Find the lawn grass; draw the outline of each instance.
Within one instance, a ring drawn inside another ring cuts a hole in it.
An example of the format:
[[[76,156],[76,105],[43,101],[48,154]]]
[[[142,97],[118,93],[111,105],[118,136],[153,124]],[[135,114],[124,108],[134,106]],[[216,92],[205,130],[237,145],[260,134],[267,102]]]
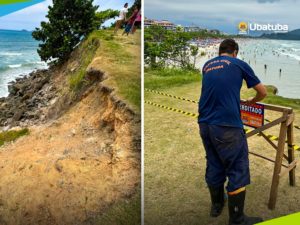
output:
[[[202,76],[201,76],[200,72],[181,69],[175,68],[153,69],[145,69],[145,88],[157,90],[166,89],[174,87],[179,87],[186,84],[195,83],[201,83]],[[262,102],[269,104],[279,105],[281,106],[290,107],[297,111],[300,111],[300,99],[287,98],[274,94],[275,87],[266,85],[268,94],[266,98]],[[246,99],[255,96],[255,89],[246,89],[246,84],[244,84],[242,88],[241,94],[241,98]],[[197,101],[199,99],[192,99]],[[180,97],[186,97],[185,95]]]
[[[145,225],[171,225],[190,224],[199,225],[203,224],[222,225],[228,223],[228,215],[226,206],[221,216],[217,218],[209,217],[210,202],[209,193],[205,181],[205,152],[199,136],[199,130],[196,118],[191,117],[168,110],[145,104],[145,132],[144,136],[145,142],[145,215]],[[252,184],[248,186],[245,211],[249,214],[269,219],[292,213],[300,210],[297,197],[300,192],[300,187],[290,188],[285,176],[281,181],[278,193],[278,202],[275,210],[269,212],[267,205],[273,169],[273,164],[250,155],[250,161],[252,180]],[[149,89],[156,89],[169,94],[197,101],[199,100],[201,89],[201,76],[197,74],[186,77],[187,72],[174,69],[160,70],[149,70],[145,70],[145,87]],[[145,99],[159,104],[183,110],[188,112],[197,113],[198,109],[197,104],[156,94],[151,92],[145,92]],[[274,87],[267,85],[268,97],[262,102],[294,108],[296,120],[294,124],[299,124],[298,120],[300,113],[299,99],[290,99],[277,96],[273,93]],[[250,151],[275,159],[275,152],[263,138],[255,136],[248,140]],[[255,91],[243,85],[241,92],[241,98],[246,99],[255,95]],[[271,120],[278,118],[278,114],[267,110],[266,117]],[[268,133],[279,136],[279,126],[268,129]],[[296,144],[300,143],[300,133],[295,130],[294,139]],[[296,177],[300,177],[300,171],[296,171]],[[295,152],[296,158],[300,156],[299,152]]]
[[[79,64],[79,66],[77,70],[76,70],[74,74],[70,74],[69,78],[69,82],[70,88],[71,90],[76,92],[80,90],[84,84],[85,80],[86,71],[88,66],[92,61],[96,51],[99,46],[99,40],[91,34],[79,47],[78,53],[78,57],[80,57],[80,60],[78,60]]]
[[[141,105],[141,63],[140,54],[141,48],[140,31],[137,31],[134,35],[126,36],[114,35],[112,30],[96,30],[90,34],[86,40],[79,46],[78,54],[80,66],[74,73],[70,75],[69,80],[70,89],[75,92],[80,90],[86,80],[84,79],[86,74],[86,69],[96,58],[100,59],[95,66],[106,73],[109,78],[111,86],[116,89],[116,94],[121,97],[140,111]]]
[[[113,35],[113,30],[107,30],[103,31],[97,31],[93,32],[92,37],[98,37],[100,40],[100,46],[97,50],[95,57],[102,58],[97,63],[98,67],[103,69],[103,71],[107,72],[110,81],[113,87],[115,87],[117,95],[128,101],[132,105],[140,111],[141,107],[141,32],[137,31],[134,35],[125,36],[117,35]]]
[[[200,72],[181,69],[175,68],[166,68],[162,69],[145,69],[144,81],[145,87],[145,88],[154,89],[162,89],[181,85],[196,82],[200,82],[201,78]]]
[[[9,142],[11,142],[25,135],[29,134],[29,130],[26,128],[21,130],[15,131],[5,131],[0,133],[0,146],[4,145],[4,143]]]
[[[217,225],[223,225],[228,223],[227,205],[219,218],[209,217],[210,200],[208,189],[204,179],[206,162],[204,149],[199,134],[197,119],[172,111],[145,104],[145,131],[144,135],[145,143],[145,176],[145,225],[179,225],[183,224],[200,225],[204,224]],[[268,210],[267,206],[274,164],[250,155],[251,184],[247,188],[245,211],[248,215],[260,216],[267,220],[299,211],[299,198],[300,190],[299,186],[290,187],[288,183],[288,176],[281,178],[278,194],[277,203],[275,210]],[[197,113],[197,104],[175,99],[149,92],[145,92],[145,99],[159,104],[184,110],[193,113]],[[170,94],[187,98],[193,100],[198,100],[200,96],[201,82],[193,82],[186,84],[177,84],[161,90]],[[275,151],[262,137],[254,136],[248,140],[250,151],[275,159]],[[243,86],[242,93],[243,98],[252,97],[254,92]],[[279,126],[267,130],[268,134],[279,136]],[[271,120],[278,118],[276,113],[267,110],[266,117]],[[294,140],[296,144],[300,144],[300,131],[294,130]],[[269,92],[270,103],[274,104],[280,101]],[[297,111],[295,124],[299,123],[300,112]],[[297,180],[300,176],[300,171],[296,170]],[[295,152],[296,158],[300,157],[299,151]]]
[[[103,225],[137,225],[141,224],[141,193],[139,190],[134,196],[129,199],[123,200],[120,201],[111,206],[111,208],[103,214],[102,215],[95,218],[95,222],[92,224]]]

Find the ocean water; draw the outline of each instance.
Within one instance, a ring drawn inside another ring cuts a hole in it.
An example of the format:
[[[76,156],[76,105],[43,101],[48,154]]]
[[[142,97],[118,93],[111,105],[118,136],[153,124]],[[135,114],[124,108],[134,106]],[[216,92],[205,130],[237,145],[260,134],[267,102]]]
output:
[[[48,67],[45,62],[41,62],[40,58],[37,52],[38,44],[40,44],[31,37],[31,32],[23,31],[14,31],[0,30],[0,97],[4,97],[8,95],[8,83],[14,80],[18,77],[24,76],[37,69],[43,69]]]
[[[256,74],[264,84],[276,86],[278,90],[278,95],[285,97],[300,99],[300,41],[273,40],[257,39],[238,39],[239,47],[240,47],[239,58],[250,64]],[[201,58],[198,62],[198,67],[202,68],[203,65],[208,58],[208,56]],[[218,48],[216,47],[209,50],[209,55],[216,56]]]

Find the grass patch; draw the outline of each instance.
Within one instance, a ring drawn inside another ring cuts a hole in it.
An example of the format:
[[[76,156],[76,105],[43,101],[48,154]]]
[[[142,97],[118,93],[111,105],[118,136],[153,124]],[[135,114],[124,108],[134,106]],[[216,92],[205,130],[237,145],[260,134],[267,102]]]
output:
[[[154,89],[161,89],[173,87],[200,81],[202,76],[201,77],[200,72],[194,71],[175,68],[166,68],[162,69],[145,69],[145,88]]]
[[[4,143],[8,142],[11,142],[25,135],[29,134],[29,130],[27,128],[17,131],[7,131],[0,133],[0,145],[1,147]]]
[[[290,107],[297,110],[300,110],[300,99],[296,99],[286,98],[279,96],[277,96],[269,92],[269,93],[265,100],[262,101],[265,103],[277,105],[283,106]]]
[[[144,134],[145,144],[144,148],[145,170],[145,225],[166,225],[183,224],[200,225],[204,224],[219,225],[228,223],[228,215],[226,205],[223,213],[217,218],[210,218],[209,213],[211,204],[209,194],[205,180],[205,172],[206,168],[205,151],[199,135],[199,129],[196,118],[188,117],[182,114],[159,108],[151,105],[145,104],[145,123]],[[295,198],[295,192],[300,190],[284,191],[289,189],[288,182],[281,182],[278,194],[278,203],[275,210],[266,210],[274,164],[265,161],[259,158],[249,155],[252,184],[247,187],[247,205],[246,210],[248,214],[262,216],[265,220],[299,211],[299,205],[297,201],[290,200]],[[147,92],[145,95],[146,100],[194,113],[198,112],[198,105],[192,103]],[[170,94],[183,97],[194,100],[198,100],[200,95],[201,86],[201,82],[194,82],[192,83],[169,88],[162,91]],[[254,136],[248,140],[249,146],[249,150],[275,160],[275,153],[270,146],[262,137]],[[242,98],[253,97],[254,92],[250,90],[244,85],[242,91]],[[279,103],[280,97],[270,93],[273,90],[268,88],[270,101]],[[278,118],[278,114],[267,110],[265,117],[271,120]],[[269,129],[266,133],[278,136],[279,132],[279,125]],[[300,132],[294,130],[294,140],[296,144],[300,143]],[[295,151],[296,157],[299,157],[299,152]],[[296,113],[296,117],[299,118],[300,113]],[[299,173],[296,173],[297,179],[299,178]],[[299,124],[296,120],[295,124]]]
[[[277,105],[281,106],[290,107],[294,109],[295,110],[300,110],[300,99],[284,98],[286,97],[279,96],[274,94],[274,91],[275,87],[273,86],[266,85],[267,90],[268,94],[267,96],[262,102],[269,104]],[[241,93],[241,97],[245,99],[255,96],[255,90],[251,89],[247,89],[244,84],[244,86]]]
[[[115,224],[122,225],[139,225],[141,222],[141,195],[139,191],[137,194],[136,194],[131,198],[127,200],[123,200],[120,202],[114,204],[107,212],[96,218],[95,223],[95,224],[100,225],[117,225]]]
[[[112,82],[112,84],[116,89],[117,94],[125,99],[134,106],[136,106],[140,111],[141,105],[141,77],[140,40],[140,31],[136,31],[138,32],[133,35],[128,36],[122,36],[118,35],[114,36],[112,30],[107,30],[103,31],[97,31],[93,32],[92,36],[100,39],[100,48],[97,49],[96,57],[101,57],[102,61],[98,68],[101,68],[108,73],[110,81]]]
[[[163,69],[145,69],[145,88],[154,89],[165,89],[183,85],[186,84],[195,83],[200,84],[201,89],[201,81],[202,77],[199,72],[175,68],[165,68]],[[267,89],[268,95],[262,102],[267,104],[271,104],[293,108],[295,110],[300,110],[300,99],[287,98],[274,94],[275,87],[270,85],[266,85]],[[247,89],[245,83],[242,88],[241,94],[241,98],[246,99],[255,96],[256,93],[254,89]]]
[[[84,69],[79,69],[81,70],[72,76],[70,78],[69,83],[70,81],[70,86],[71,90],[76,91],[77,91],[81,88],[83,84],[83,80],[85,75],[85,73]]]
[[[84,77],[85,77],[87,67],[91,63],[94,58],[98,57],[102,59],[100,64],[96,66],[105,71],[109,76],[110,81],[112,81],[118,95],[120,95],[129,102],[140,110],[141,104],[141,83],[140,50],[140,31],[135,34],[128,37],[119,36],[115,36],[113,30],[98,30],[91,33],[88,39],[82,43],[79,50],[80,60],[80,66],[70,78],[70,86],[72,90],[80,90],[85,81]],[[100,46],[94,44],[97,40]]]
[[[78,60],[80,64],[78,69],[77,69],[75,73],[70,76],[69,81],[70,88],[71,90],[76,92],[80,90],[81,89],[83,85],[85,80],[84,80],[86,72],[86,70],[88,66],[91,62],[99,45],[99,43],[97,39],[91,35],[90,35],[87,40],[82,43],[82,44],[79,48],[79,54],[80,60]]]

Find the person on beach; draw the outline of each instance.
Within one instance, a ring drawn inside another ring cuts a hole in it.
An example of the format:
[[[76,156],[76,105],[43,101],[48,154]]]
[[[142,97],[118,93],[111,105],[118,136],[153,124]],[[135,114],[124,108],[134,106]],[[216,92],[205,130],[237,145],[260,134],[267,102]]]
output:
[[[243,124],[240,113],[240,92],[242,85],[244,79],[248,88],[253,88],[256,92],[256,96],[246,101],[247,104],[253,104],[264,99],[267,94],[265,86],[260,81],[251,68],[247,63],[237,58],[239,47],[237,43],[232,39],[226,39],[219,45],[219,55],[205,63],[202,71],[203,77],[201,95],[199,103],[199,116],[198,121],[200,129],[200,134],[206,153],[207,164],[205,177],[210,194],[212,204],[210,214],[213,218],[220,215],[224,206],[224,183],[228,177],[227,187],[229,216],[229,225],[251,225],[262,221],[262,218],[254,217],[249,217],[244,214],[244,206],[246,191],[246,185],[250,185],[250,178],[247,140],[243,128]]]
[[[137,18],[140,11],[140,6],[136,6],[135,5],[134,10],[132,14],[128,20],[127,24],[122,35],[126,34],[128,36],[131,31],[135,21]]]
[[[116,34],[117,32],[121,27],[127,20],[126,16],[128,12],[128,3],[125,3],[124,8],[120,10],[119,16],[116,22],[114,33]]]

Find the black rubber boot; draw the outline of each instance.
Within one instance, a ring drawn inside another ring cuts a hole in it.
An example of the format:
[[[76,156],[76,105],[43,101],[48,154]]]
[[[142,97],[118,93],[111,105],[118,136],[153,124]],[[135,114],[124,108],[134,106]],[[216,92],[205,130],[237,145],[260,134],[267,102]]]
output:
[[[249,217],[244,214],[244,206],[246,190],[235,195],[228,195],[228,199],[229,217],[229,225],[253,225],[255,224],[263,221],[263,219],[258,217]]]
[[[224,187],[222,186],[218,187],[209,187],[210,194],[211,198],[211,202],[212,204],[210,214],[211,217],[218,217],[222,212],[222,210],[224,206]]]

